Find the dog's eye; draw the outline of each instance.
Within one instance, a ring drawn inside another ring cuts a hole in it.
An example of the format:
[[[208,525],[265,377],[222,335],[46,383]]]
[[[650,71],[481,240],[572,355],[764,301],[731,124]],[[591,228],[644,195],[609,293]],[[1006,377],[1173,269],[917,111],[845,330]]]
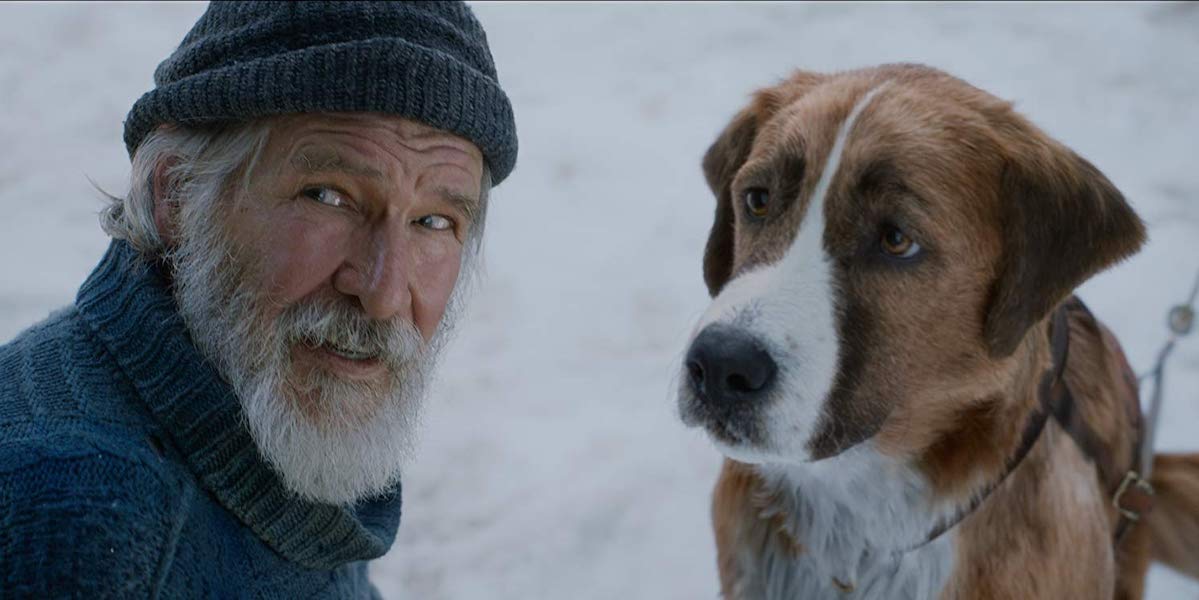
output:
[[[921,246],[900,229],[893,226],[888,226],[883,231],[880,241],[880,246],[885,253],[896,258],[911,258],[917,255],[921,250]]]
[[[769,206],[769,193],[767,189],[754,187],[747,189],[744,196],[746,207],[751,215],[759,218],[764,217],[768,214]]]

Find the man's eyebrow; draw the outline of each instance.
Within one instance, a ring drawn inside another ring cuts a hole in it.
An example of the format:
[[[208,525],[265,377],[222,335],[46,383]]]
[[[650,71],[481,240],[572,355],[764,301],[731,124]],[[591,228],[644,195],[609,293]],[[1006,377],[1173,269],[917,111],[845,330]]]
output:
[[[305,174],[345,173],[351,175],[367,177],[378,180],[386,180],[386,175],[378,169],[346,159],[334,149],[326,148],[302,149],[294,154],[289,162],[294,169]],[[480,201],[479,197],[447,187],[440,187],[436,191],[444,200],[452,205],[472,222],[478,211]]]
[[[442,187],[437,190],[444,200],[455,206],[468,220],[473,221],[478,211],[480,201],[478,197],[445,187]]]
[[[302,149],[294,154],[290,161],[290,165],[299,172],[306,174],[340,173],[380,180],[386,179],[384,173],[372,167],[348,160],[335,150],[323,148],[313,148],[311,149]]]

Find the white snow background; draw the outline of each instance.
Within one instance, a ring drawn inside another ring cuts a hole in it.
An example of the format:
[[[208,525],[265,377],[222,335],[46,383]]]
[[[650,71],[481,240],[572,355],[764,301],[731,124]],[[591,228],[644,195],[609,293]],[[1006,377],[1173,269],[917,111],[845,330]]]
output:
[[[689,328],[708,302],[701,278],[701,255],[714,204],[699,172],[701,154],[754,88],[770,84],[797,68],[832,70],[905,60],[933,64],[1016,104],[1021,112],[1095,163],[1121,188],[1150,227],[1151,242],[1138,256],[1082,286],[1084,300],[1119,336],[1137,370],[1146,369],[1164,338],[1166,308],[1185,297],[1199,264],[1199,147],[1199,6],[1042,4],[874,5],[701,4],[517,5],[475,5],[489,37],[503,85],[515,106],[521,145],[518,168],[494,193],[486,244],[487,275],[430,402],[420,457],[405,476],[404,517],[394,549],[372,567],[373,579],[387,598],[448,599],[700,599],[717,597],[714,551],[708,520],[709,493],[721,459],[699,432],[685,429],[677,420],[672,389]],[[108,244],[95,219],[101,203],[87,178],[117,194],[127,190],[128,159],[121,139],[122,121],[133,101],[151,86],[153,67],[173,49],[205,7],[195,4],[2,4],[0,12],[0,342],[70,301]],[[1199,340],[1197,335],[1180,346],[1170,369],[1159,449],[1199,451]],[[1156,567],[1149,583],[1154,600],[1199,599],[1199,585]]]

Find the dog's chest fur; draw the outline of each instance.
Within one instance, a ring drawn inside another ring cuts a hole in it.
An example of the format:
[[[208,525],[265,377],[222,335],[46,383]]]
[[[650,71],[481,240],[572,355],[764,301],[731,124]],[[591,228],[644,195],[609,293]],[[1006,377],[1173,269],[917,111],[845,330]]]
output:
[[[758,469],[759,485],[749,502],[756,518],[751,526],[765,529],[746,536],[734,547],[737,577],[730,587],[730,598],[779,600],[808,599],[926,599],[939,597],[953,569],[953,532],[913,550],[903,551],[922,542],[941,516],[930,508],[923,478],[907,469],[888,465],[869,449],[861,448],[833,460],[834,464],[792,469],[764,467]]]

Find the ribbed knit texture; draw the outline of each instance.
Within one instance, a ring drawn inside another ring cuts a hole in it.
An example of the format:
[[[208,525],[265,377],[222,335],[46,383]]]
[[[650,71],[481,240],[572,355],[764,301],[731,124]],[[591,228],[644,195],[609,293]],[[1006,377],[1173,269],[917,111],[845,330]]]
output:
[[[213,2],[171,56],[159,65],[155,73],[156,88],[139,98],[126,118],[124,138],[130,157],[150,130],[163,123],[190,125],[223,123],[279,114],[319,112],[377,112],[407,117],[462,136],[478,145],[488,164],[494,185],[505,179],[515,166],[518,144],[512,106],[500,86],[484,31],[469,8],[461,2]]]
[[[348,598],[374,596],[363,562],[385,554],[393,540],[400,518],[400,489],[350,509],[303,501],[287,491],[256,450],[231,389],[192,344],[159,269],[142,262],[125,242],[116,241],[80,290],[75,303],[0,348],[0,597],[55,597],[77,591],[80,597]]]

